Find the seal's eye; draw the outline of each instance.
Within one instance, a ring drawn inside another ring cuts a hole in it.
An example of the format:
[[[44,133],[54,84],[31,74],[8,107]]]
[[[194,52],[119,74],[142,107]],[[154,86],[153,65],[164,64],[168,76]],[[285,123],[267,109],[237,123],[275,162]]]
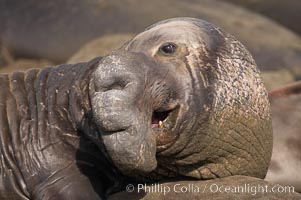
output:
[[[176,44],[172,43],[166,43],[162,45],[159,50],[161,50],[159,51],[165,55],[169,55],[173,54],[176,50],[177,48]]]

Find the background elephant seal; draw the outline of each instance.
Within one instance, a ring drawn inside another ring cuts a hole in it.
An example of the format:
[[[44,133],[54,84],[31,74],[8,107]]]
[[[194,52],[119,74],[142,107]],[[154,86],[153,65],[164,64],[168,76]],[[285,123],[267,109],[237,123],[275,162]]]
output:
[[[4,67],[2,68],[0,68],[0,73],[10,73],[16,71],[25,71],[31,68],[44,68],[48,66],[54,66],[52,65],[54,64],[47,60],[31,59],[19,59],[13,61]]]
[[[30,0],[25,1],[13,0],[1,0],[0,5],[0,39],[7,48],[16,58],[25,57],[40,59],[45,59],[55,62],[60,63],[64,62],[82,46],[89,41],[108,34],[125,33],[131,32],[136,33],[142,32],[147,24],[151,24],[164,19],[182,16],[201,18],[214,23],[233,35],[243,43],[251,52],[261,70],[276,70],[282,78],[282,72],[278,70],[285,68],[294,76],[295,80],[300,79],[301,75],[301,40],[299,36],[286,28],[271,20],[263,16],[240,7],[225,2],[214,0],[168,0],[164,1],[160,0],[123,0],[122,4],[117,0],[91,0],[87,1],[83,0],[53,0],[47,3]],[[282,8],[281,4],[286,4],[287,2],[275,4]],[[298,20],[293,22],[299,27]],[[278,78],[275,82],[280,82]],[[272,0],[263,0],[266,2]]]
[[[298,22],[301,20],[301,1],[297,0],[292,0],[285,2],[286,1],[270,0],[222,0],[225,1],[230,2],[244,7],[257,12],[261,13],[261,14],[266,16],[287,27],[300,35],[301,35],[301,28]]]
[[[274,90],[269,93],[269,97],[271,102],[273,119],[274,141],[273,151],[271,164],[268,171],[267,175],[266,180],[284,185],[290,185],[294,186],[296,191],[301,192],[301,176],[300,172],[301,166],[301,123],[300,125],[301,117],[300,113],[301,107],[301,81],[288,85],[284,86],[280,88]]]
[[[105,35],[101,37],[94,39],[81,47],[79,51],[74,54],[69,60],[68,58],[68,63],[72,64],[73,63],[86,62],[100,55],[105,55],[118,48],[126,42],[133,38],[135,34],[129,33],[125,33],[123,34],[115,34]]]
[[[5,46],[1,44],[1,40],[0,43],[0,70],[5,66],[6,66],[12,63],[13,62],[13,58],[12,56]]]
[[[270,109],[267,93],[260,79],[257,67],[249,53],[240,42],[214,25],[199,19],[187,18],[175,18],[157,23],[138,35],[114,52],[102,58],[96,58],[90,62],[43,69],[32,69],[25,73],[18,72],[0,76],[0,139],[1,161],[0,199],[7,199],[13,194],[25,199],[98,199],[124,188],[119,187],[131,181],[152,181],[183,178],[210,179],[239,175],[243,175],[264,178],[270,161],[272,146],[272,135]]]

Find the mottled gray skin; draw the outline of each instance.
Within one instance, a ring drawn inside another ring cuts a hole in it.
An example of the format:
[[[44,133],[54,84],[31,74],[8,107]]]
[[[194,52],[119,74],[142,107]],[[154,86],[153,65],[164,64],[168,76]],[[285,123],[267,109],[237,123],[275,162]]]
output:
[[[243,175],[264,178],[270,161],[272,145],[272,135],[270,109],[266,91],[260,79],[256,64],[242,44],[229,35],[213,25],[201,20],[189,18],[178,18],[160,22],[150,27],[116,51],[101,59],[97,58],[87,63],[68,65],[0,76],[0,149],[1,153],[0,168],[1,175],[0,186],[0,199],[100,199],[117,190],[131,179],[137,181],[152,181],[183,178],[206,179],[220,178],[235,175]],[[177,47],[173,53],[166,54],[160,50],[163,45],[171,42]],[[161,125],[156,122],[163,121]]]

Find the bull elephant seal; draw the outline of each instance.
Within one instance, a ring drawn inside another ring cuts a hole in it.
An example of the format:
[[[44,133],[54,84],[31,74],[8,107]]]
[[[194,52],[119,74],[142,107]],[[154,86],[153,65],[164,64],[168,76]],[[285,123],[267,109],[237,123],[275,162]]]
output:
[[[95,58],[90,62],[42,69],[32,69],[25,73],[18,72],[0,76],[0,135],[1,165],[0,195],[1,199],[8,199],[14,195],[22,199],[100,199],[123,188],[119,186],[132,181],[152,181],[183,178],[206,179],[220,178],[235,175],[243,175],[264,178],[269,165],[272,147],[272,134],[270,108],[267,93],[260,79],[256,64],[248,52],[241,43],[217,27],[202,20],[190,18],[176,18],[156,23],[114,52],[102,58]]]

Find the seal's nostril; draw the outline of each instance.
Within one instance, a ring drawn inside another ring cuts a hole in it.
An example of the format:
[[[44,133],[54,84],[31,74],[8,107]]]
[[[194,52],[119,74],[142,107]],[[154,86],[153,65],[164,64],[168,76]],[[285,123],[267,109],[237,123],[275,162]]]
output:
[[[103,85],[103,92],[109,91],[112,90],[122,90],[128,85],[128,81],[127,81],[120,79],[121,80],[116,80]]]
[[[115,83],[111,85],[107,87],[106,86],[106,91],[111,90],[120,90],[124,89],[124,85],[119,83]]]

